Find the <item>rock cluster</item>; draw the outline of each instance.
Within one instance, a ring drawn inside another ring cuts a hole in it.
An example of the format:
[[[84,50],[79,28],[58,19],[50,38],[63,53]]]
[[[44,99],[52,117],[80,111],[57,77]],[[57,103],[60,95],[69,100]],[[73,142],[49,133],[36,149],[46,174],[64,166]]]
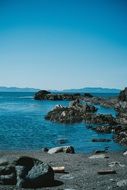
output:
[[[72,94],[68,93],[64,94],[66,93],[61,94],[63,93],[59,94],[61,93],[58,94],[49,92],[49,91],[42,90],[38,92],[34,95],[34,99],[37,100],[74,100],[83,96],[84,95],[82,95],[79,93],[74,93]]]
[[[126,145],[127,147],[127,86],[125,89],[121,91],[118,98],[118,102],[116,106],[116,109],[118,113],[117,117],[117,121],[121,126],[121,128],[118,132],[117,130],[114,136],[115,141],[123,145]]]
[[[118,96],[119,101],[127,101],[127,86],[125,89],[120,92],[119,97]]]
[[[19,188],[34,188],[41,187],[50,186],[53,184],[54,180],[54,172],[52,168],[48,165],[39,160],[35,159],[36,158],[26,157],[27,156],[18,158],[16,158],[12,161],[8,160],[0,159],[0,184],[7,185],[15,185]]]
[[[70,103],[69,107],[65,107],[59,106],[55,107],[52,111],[48,112],[48,113],[45,117],[45,119],[50,120],[55,122],[66,123],[74,123],[83,121],[84,117],[85,114],[88,113],[93,113],[97,111],[95,110],[97,110],[95,106],[90,105],[86,104],[82,104],[77,98],[76,100]]]
[[[91,127],[92,130],[94,130],[99,133],[109,133],[107,134],[111,133],[115,133],[113,134],[120,132],[122,128],[120,125],[105,125],[101,126]]]
[[[116,106],[114,106],[117,111],[117,115],[114,121],[115,121],[113,126],[113,123],[110,123],[110,125],[106,125],[94,127],[89,127],[92,129],[96,131],[96,132],[103,133],[112,133],[113,131],[113,139],[117,142],[123,145],[126,145],[127,147],[127,88],[126,88],[122,91],[121,91],[119,95],[116,103],[114,105]],[[105,118],[101,119],[104,120],[104,119]]]
[[[115,118],[111,115],[96,114],[94,113],[98,110],[97,109],[95,106],[88,104],[81,104],[83,103],[79,101],[79,99],[74,100],[76,101],[72,101],[68,107],[64,107],[59,105],[60,106],[57,106],[45,116],[45,119],[55,122],[64,123],[75,123],[85,121],[86,123],[99,124],[106,124],[115,125],[117,123]]]
[[[107,124],[116,125],[117,124],[116,120],[112,115],[108,114],[104,115],[105,114],[85,114],[84,116],[84,120],[86,123],[93,124]]]
[[[114,140],[122,145],[123,145],[127,146],[127,126],[121,126],[121,128],[118,132],[117,130],[116,133],[114,135]]]

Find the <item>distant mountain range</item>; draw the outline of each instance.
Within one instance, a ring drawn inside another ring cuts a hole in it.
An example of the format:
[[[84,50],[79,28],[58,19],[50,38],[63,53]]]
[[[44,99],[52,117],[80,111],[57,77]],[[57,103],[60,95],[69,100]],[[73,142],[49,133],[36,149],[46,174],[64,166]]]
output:
[[[118,93],[122,90],[119,89],[109,88],[93,87],[85,87],[87,88],[75,89],[66,89],[61,92],[75,93]]]
[[[29,88],[25,88],[11,87],[0,87],[0,92],[36,92],[40,90],[41,89]]]
[[[87,88],[73,89],[66,89],[61,91],[55,90],[51,90],[51,92],[56,92],[56,93],[58,92],[67,93],[65,92],[70,93],[119,93],[120,91],[120,89],[109,88],[91,87],[85,87]],[[26,88],[10,87],[2,87],[4,86],[0,87],[0,92],[36,92],[40,90],[41,89],[31,88]]]

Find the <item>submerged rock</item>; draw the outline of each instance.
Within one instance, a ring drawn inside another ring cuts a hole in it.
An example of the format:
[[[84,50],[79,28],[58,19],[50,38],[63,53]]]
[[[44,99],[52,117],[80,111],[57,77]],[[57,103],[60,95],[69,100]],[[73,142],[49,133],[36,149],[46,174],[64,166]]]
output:
[[[92,139],[92,142],[110,142],[111,140],[112,139],[108,139],[100,138],[99,139],[95,138],[97,139]]]
[[[17,187],[24,188],[29,188],[27,187],[34,188],[39,187],[50,186],[53,184],[54,180],[54,173],[51,167],[45,163],[44,163],[41,161],[34,158],[28,157],[21,157],[19,158],[17,160],[17,158],[13,161],[1,161],[0,164],[0,184],[7,185],[16,185]]]
[[[113,129],[113,127],[108,125],[109,126],[106,125],[102,125],[104,126],[98,126],[90,129],[94,130],[99,133],[111,133]]]

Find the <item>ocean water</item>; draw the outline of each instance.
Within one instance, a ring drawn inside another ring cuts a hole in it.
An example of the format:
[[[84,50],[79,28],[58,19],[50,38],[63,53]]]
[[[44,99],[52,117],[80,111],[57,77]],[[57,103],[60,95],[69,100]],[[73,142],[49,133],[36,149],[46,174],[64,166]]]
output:
[[[65,145],[70,145],[74,146],[77,152],[89,152],[94,151],[99,149],[103,150],[106,146],[111,150],[123,150],[126,148],[117,144],[112,141],[107,143],[98,143],[92,142],[92,138],[111,138],[112,134],[99,134],[87,128],[85,123],[75,124],[69,125],[54,123],[45,120],[44,117],[48,111],[54,108],[56,104],[60,104],[66,106],[70,103],[67,101],[37,101],[33,99],[34,93],[7,93],[1,92],[0,95],[0,150],[39,150],[44,147],[51,147],[60,146],[59,139],[65,139],[66,141]],[[105,113],[111,114],[115,117],[116,112],[112,109],[105,108],[98,105],[98,113],[107,114]]]

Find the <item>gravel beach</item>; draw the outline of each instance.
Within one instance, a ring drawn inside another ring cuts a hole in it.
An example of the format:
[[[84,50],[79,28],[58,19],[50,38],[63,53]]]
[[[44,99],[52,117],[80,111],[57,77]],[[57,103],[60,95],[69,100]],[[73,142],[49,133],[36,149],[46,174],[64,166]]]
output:
[[[111,189],[120,190],[126,190],[127,188],[127,155],[123,155],[123,152],[112,152],[97,154],[69,154],[61,153],[53,154],[51,155],[47,153],[43,153],[42,151],[28,151],[23,152],[19,151],[17,152],[1,151],[0,154],[0,158],[5,157],[9,158],[10,160],[14,157],[24,156],[28,156],[36,158],[42,161],[47,163],[51,166],[53,167],[60,166],[64,166],[65,168],[65,172],[63,173],[55,173],[55,183],[53,187],[47,187],[39,188],[37,189],[54,190],[107,190]],[[3,190],[13,190],[20,189],[13,186],[6,186],[0,185],[0,189]]]

